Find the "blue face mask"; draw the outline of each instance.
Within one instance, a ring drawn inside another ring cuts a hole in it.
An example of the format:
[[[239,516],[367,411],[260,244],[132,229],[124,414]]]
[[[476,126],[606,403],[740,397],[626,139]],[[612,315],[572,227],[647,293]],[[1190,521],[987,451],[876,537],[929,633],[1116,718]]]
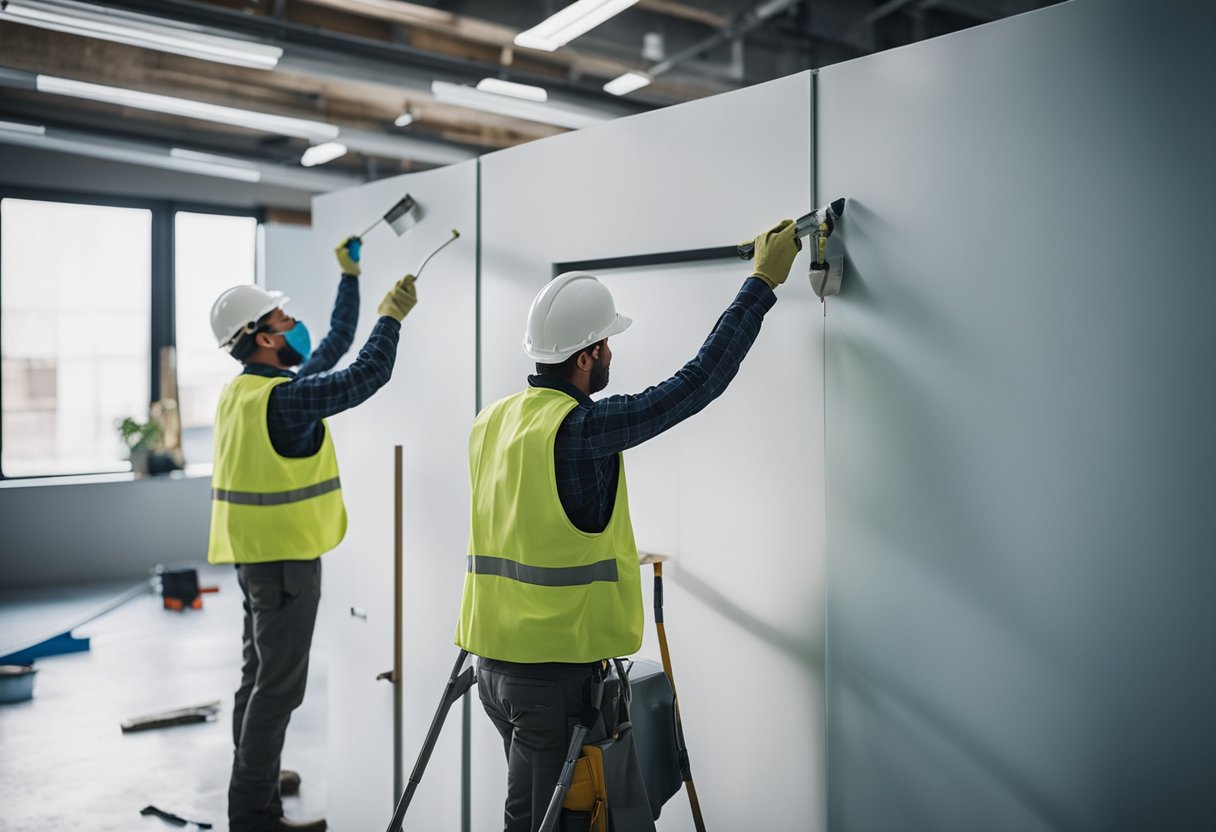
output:
[[[295,366],[308,360],[311,355],[312,349],[310,332],[304,322],[297,320],[292,328],[283,333],[286,344],[296,355],[284,356],[280,350],[280,358],[284,364]],[[298,357],[299,361],[287,360]]]

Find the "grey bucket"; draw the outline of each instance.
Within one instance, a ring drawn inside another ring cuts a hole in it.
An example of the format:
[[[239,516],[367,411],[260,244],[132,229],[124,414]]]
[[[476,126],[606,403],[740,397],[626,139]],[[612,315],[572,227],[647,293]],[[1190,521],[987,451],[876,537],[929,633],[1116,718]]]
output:
[[[14,703],[28,700],[32,698],[33,692],[34,677],[37,671],[32,666],[22,665],[0,665],[0,704]]]

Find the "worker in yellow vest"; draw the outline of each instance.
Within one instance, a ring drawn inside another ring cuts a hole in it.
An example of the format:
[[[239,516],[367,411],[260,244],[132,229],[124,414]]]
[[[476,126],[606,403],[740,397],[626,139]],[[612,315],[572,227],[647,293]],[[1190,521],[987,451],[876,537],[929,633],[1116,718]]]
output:
[[[234,759],[228,794],[230,832],[296,829],[323,832],[325,820],[296,823],[284,819],[280,795],[298,789],[299,776],[280,769],[280,755],[290,715],[303,701],[311,643],[320,596],[320,556],[342,542],[347,523],[333,441],[325,419],[361,403],[389,381],[395,360],[401,321],[417,302],[413,276],[408,274],[392,287],[378,307],[380,317],[354,363],[340,371],[328,372],[352,344],[358,319],[361,241],[352,236],[335,249],[342,274],[327,336],[313,350],[308,327],[284,312],[288,297],[253,285],[236,286],[222,293],[211,309],[211,324],[219,345],[245,367],[221,394],[215,421],[209,562],[235,564],[244,598],[243,669],[233,713]]]
[[[605,660],[634,653],[642,642],[643,616],[638,555],[630,519],[622,452],[655,437],[701,410],[725,390],[759,332],[764,315],[776,301],[774,290],[785,281],[800,246],[792,221],[787,220],[755,238],[754,268],[694,358],[671,378],[638,394],[591,399],[608,384],[612,352],[607,341],[630,327],[631,319],[618,315],[610,292],[592,275],[574,271],[554,278],[534,299],[528,317],[523,349],[537,364],[526,390],[489,405],[477,417],[470,437],[471,525],[467,570],[456,644],[479,658],[477,675],[481,703],[503,738],[509,769],[505,815],[506,832],[531,832],[539,827],[560,773],[572,726],[582,711],[584,683]]]

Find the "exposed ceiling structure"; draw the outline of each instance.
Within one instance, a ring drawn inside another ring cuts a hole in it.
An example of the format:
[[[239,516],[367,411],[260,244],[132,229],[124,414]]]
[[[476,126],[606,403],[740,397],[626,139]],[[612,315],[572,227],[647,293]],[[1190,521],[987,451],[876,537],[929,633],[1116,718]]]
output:
[[[617,117],[712,95],[1054,4],[1055,0],[584,0],[572,5],[564,0],[409,2],[392,0],[0,0],[0,147],[19,145],[317,193],[390,175],[433,167]],[[584,33],[564,19],[587,8],[604,19]]]

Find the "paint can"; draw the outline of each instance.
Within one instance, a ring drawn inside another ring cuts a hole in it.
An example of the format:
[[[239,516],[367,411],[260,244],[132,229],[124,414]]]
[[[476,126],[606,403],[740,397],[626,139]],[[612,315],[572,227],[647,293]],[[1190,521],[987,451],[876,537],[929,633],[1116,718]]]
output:
[[[32,699],[33,691],[34,677],[37,671],[34,667],[27,665],[0,665],[0,704],[15,703]]]

